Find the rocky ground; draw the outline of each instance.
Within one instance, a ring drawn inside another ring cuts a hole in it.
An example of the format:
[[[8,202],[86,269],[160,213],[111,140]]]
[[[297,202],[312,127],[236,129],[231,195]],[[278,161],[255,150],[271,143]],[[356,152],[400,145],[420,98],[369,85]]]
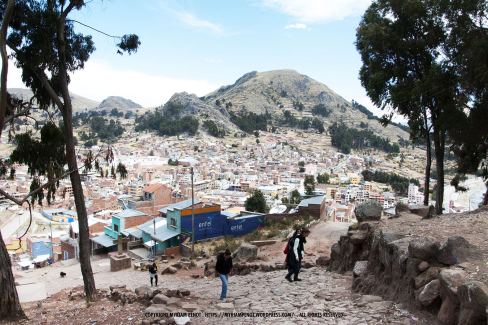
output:
[[[438,324],[447,324],[470,325],[486,324],[488,317],[488,211],[485,207],[469,213],[431,216],[429,207],[412,207],[398,213],[396,218],[381,219],[381,209],[374,213],[374,204],[364,204],[356,208],[356,216],[359,222],[351,227],[346,236],[341,236],[340,241],[332,246],[329,270],[342,273],[352,271],[354,278],[352,288],[354,292],[379,295],[384,298],[402,302],[418,310],[425,310],[436,316]]]
[[[158,291],[142,287],[137,289],[138,295],[132,290],[114,289],[112,294],[107,290],[102,290],[102,300],[87,307],[81,294],[81,288],[62,291],[39,303],[30,303],[23,305],[29,318],[20,324],[129,324],[172,323],[175,319],[167,316],[170,312],[195,313],[190,319],[192,324],[290,324],[433,324],[429,314],[411,313],[401,306],[377,296],[350,293],[352,277],[328,272],[323,268],[312,268],[302,272],[302,282],[288,283],[284,278],[284,271],[257,272],[244,276],[230,277],[227,303],[221,303],[218,299],[220,288],[220,280],[216,278],[177,280],[169,281],[160,286]],[[225,313],[241,313],[276,313],[266,318],[248,315],[233,316]],[[177,322],[183,322],[185,318],[176,318]],[[148,302],[155,293],[152,302]]]
[[[431,219],[423,219],[418,215],[406,213],[402,213],[401,218],[397,218],[385,220],[383,227],[390,232],[410,235],[430,237],[441,243],[445,241],[452,236],[461,236],[474,246],[473,257],[467,256],[460,256],[460,260],[458,266],[465,270],[469,279],[483,282],[488,284],[488,208],[483,208],[468,213],[460,214],[447,214]]]

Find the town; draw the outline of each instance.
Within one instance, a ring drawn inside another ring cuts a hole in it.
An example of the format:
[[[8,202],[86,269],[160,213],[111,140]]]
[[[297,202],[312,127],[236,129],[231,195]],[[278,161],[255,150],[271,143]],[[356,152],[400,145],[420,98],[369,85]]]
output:
[[[164,254],[165,249],[178,246],[188,238],[181,233],[192,233],[192,226],[183,215],[189,216],[192,205],[192,190],[194,195],[194,213],[197,221],[196,240],[247,234],[263,225],[265,215],[301,213],[328,220],[351,223],[355,221],[354,211],[355,205],[371,200],[377,201],[391,216],[397,203],[416,205],[423,204],[423,195],[416,184],[409,183],[407,192],[396,194],[388,184],[365,181],[360,171],[372,166],[382,170],[396,172],[400,163],[400,157],[391,158],[377,151],[373,154],[341,154],[330,145],[328,137],[317,133],[285,130],[277,134],[261,132],[259,145],[254,137],[219,139],[207,136],[158,138],[149,134],[129,132],[119,141],[110,147],[114,157],[112,162],[106,162],[100,157],[99,170],[83,170],[82,174],[93,254],[107,253],[115,250],[119,235],[128,239],[130,249],[137,258],[146,258]],[[4,199],[1,208],[4,236],[10,253],[15,253],[16,261],[27,268],[47,262],[78,258],[77,243],[78,226],[70,180],[62,180],[53,202],[34,205],[32,223],[28,233],[19,241],[18,236],[24,233],[30,218],[28,211]],[[28,193],[30,181],[26,166],[18,166],[14,179],[1,180],[1,186],[19,199]],[[422,176],[422,150],[416,149],[404,158],[402,172],[407,176]],[[245,202],[256,189],[264,195],[268,209],[256,214],[246,210]],[[83,165],[83,157],[88,154],[104,156],[107,147],[95,146],[89,149],[81,148],[79,165]],[[178,221],[168,220],[167,214],[176,210],[181,215]],[[127,170],[126,175],[115,172],[113,167],[122,164]],[[308,190],[303,183],[307,177],[314,180],[313,189]],[[246,216],[239,227],[234,223]],[[324,181],[320,175],[327,175]],[[211,214],[216,213],[220,219]]]

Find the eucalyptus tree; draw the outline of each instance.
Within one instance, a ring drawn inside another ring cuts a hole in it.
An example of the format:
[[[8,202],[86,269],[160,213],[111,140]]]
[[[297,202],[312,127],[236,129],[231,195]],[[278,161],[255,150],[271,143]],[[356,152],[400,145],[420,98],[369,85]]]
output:
[[[82,68],[95,49],[91,36],[77,33],[74,28],[76,21],[69,19],[69,15],[76,10],[80,10],[87,4],[82,0],[48,0],[44,1],[28,0],[9,0],[7,4],[3,1],[0,6],[2,21],[2,38],[0,38],[0,45],[2,52],[2,79],[0,115],[0,131],[4,126],[4,117],[7,111],[6,94],[7,70],[5,69],[7,59],[4,55],[5,43],[11,51],[17,67],[21,69],[23,83],[32,90],[37,105],[43,110],[53,106],[60,112],[63,122],[62,126],[65,149],[65,157],[68,168],[68,174],[71,180],[80,230],[79,242],[81,271],[87,300],[96,300],[96,289],[90,262],[90,244],[86,210],[75,150],[75,140],[73,134],[72,103],[69,91],[70,74]],[[126,35],[119,38],[117,53],[126,52],[130,54],[136,52],[140,43],[137,35]],[[5,246],[0,237],[0,257],[1,269],[11,264],[3,258],[6,252]],[[13,287],[15,292],[13,276],[1,282],[9,288]],[[15,317],[15,310],[7,310],[4,316],[2,308],[0,317]],[[0,294],[0,307],[12,300],[4,300],[4,296]]]
[[[357,39],[356,46],[362,58],[362,66],[360,72],[361,82],[374,104],[382,108],[389,108],[408,119],[410,128],[415,131],[414,135],[423,134],[428,147],[432,136],[437,171],[436,212],[441,215],[444,190],[444,163],[445,145],[450,115],[460,108],[457,102],[456,75],[446,58],[444,45],[447,41],[447,27],[439,4],[441,0],[406,0],[402,1],[390,0],[375,0],[366,11],[357,30]],[[426,165],[426,191],[428,185],[427,181],[430,171],[430,163],[429,158]]]

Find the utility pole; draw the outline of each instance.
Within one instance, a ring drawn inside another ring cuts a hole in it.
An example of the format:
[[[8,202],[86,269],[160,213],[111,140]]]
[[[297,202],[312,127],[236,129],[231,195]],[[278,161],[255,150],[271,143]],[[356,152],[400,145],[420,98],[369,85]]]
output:
[[[51,248],[51,259],[54,260],[54,254],[53,245],[53,241],[52,224],[52,219],[49,224],[50,226],[50,232]]]
[[[153,256],[155,259],[156,251],[156,242],[154,238],[153,239]],[[156,226],[155,217],[153,220],[153,232],[155,238],[156,232]]]
[[[194,214],[194,173],[193,168],[192,166],[190,170],[191,176],[191,184],[192,202],[192,256],[194,256],[194,251],[195,237],[195,233]]]

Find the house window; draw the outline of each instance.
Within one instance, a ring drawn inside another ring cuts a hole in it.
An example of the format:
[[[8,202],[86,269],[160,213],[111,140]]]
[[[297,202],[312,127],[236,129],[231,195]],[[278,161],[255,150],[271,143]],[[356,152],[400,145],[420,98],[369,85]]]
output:
[[[170,220],[170,224],[172,227],[176,227],[176,219],[175,218],[171,218]]]
[[[115,232],[119,232],[119,226],[116,224],[112,225],[114,226],[114,230]]]

